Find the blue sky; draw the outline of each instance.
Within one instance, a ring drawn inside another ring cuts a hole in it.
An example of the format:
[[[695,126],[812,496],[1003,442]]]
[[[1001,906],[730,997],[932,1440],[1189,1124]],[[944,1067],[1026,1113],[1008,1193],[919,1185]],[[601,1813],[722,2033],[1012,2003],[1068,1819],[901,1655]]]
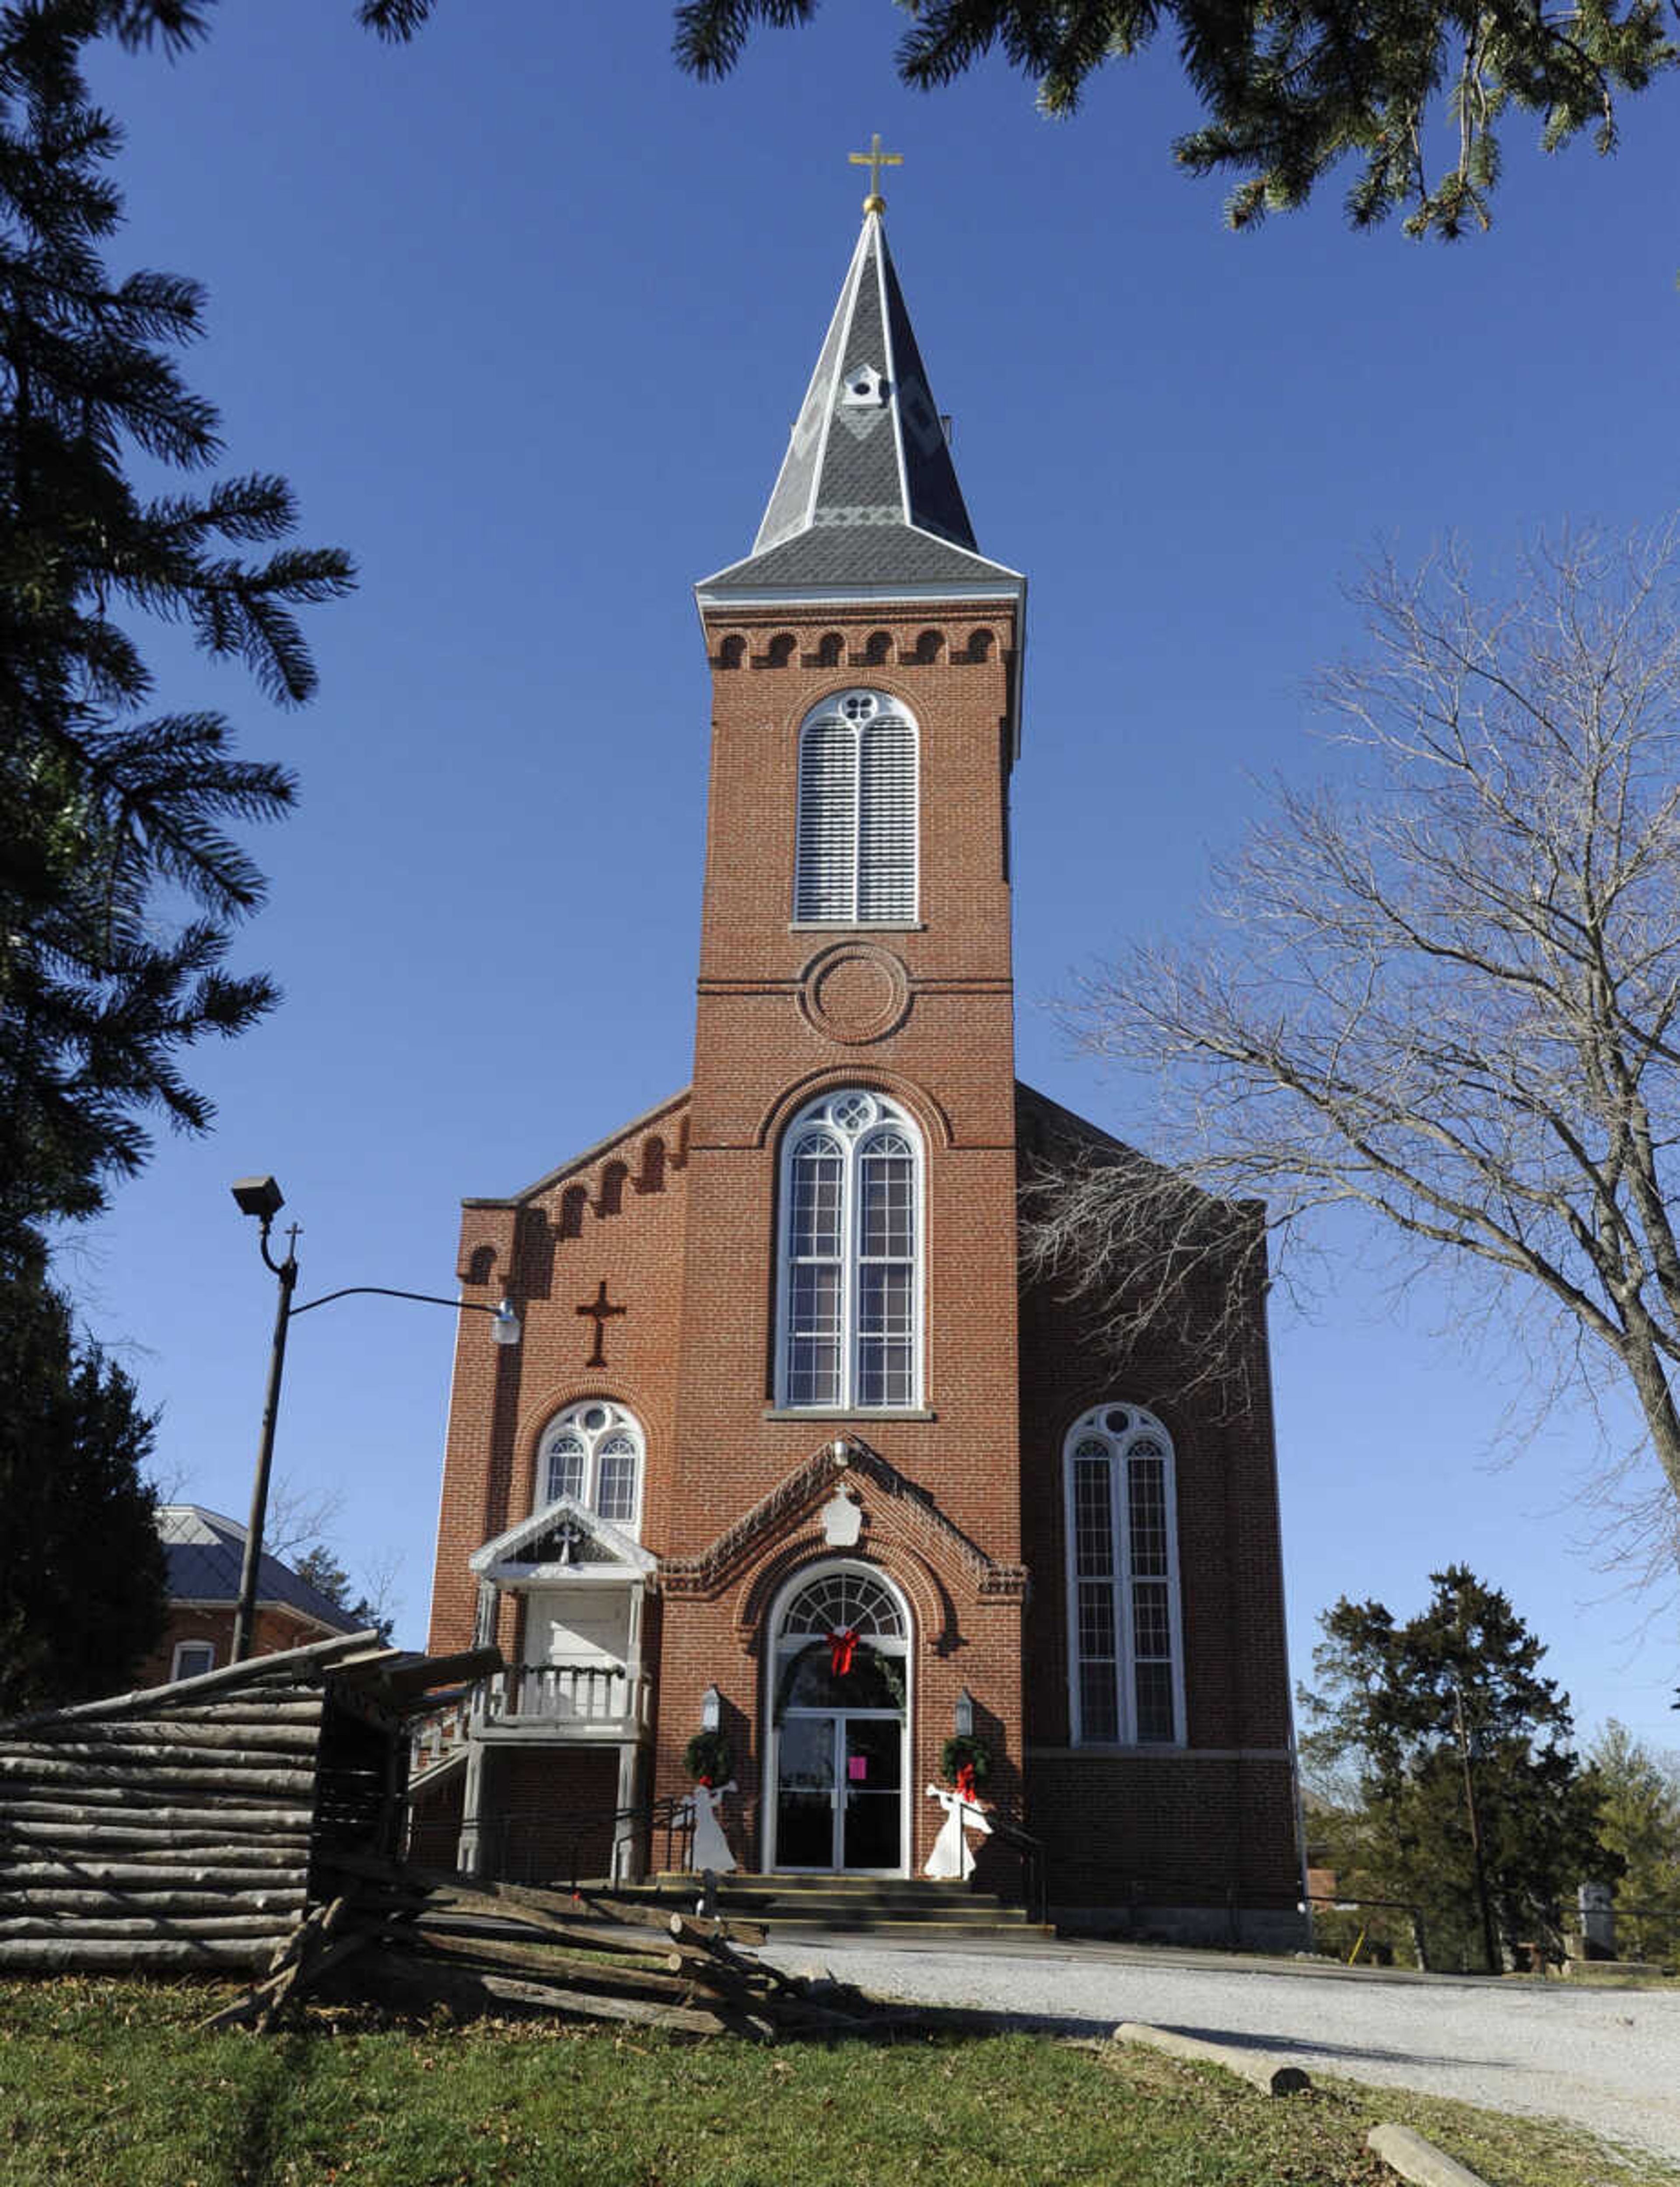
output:
[[[273,894],[239,953],[279,977],[286,1003],[256,1034],[195,1060],[220,1121],[207,1141],[171,1140],[65,1260],[89,1321],[163,1409],[159,1458],[174,1493],[244,1513],[273,1298],[228,1181],[273,1170],[303,1228],[304,1295],[360,1283],[451,1290],[459,1196],[513,1191],[685,1083],[689,1070],[706,758],[707,682],[689,587],[748,548],[855,237],[861,179],[845,160],[876,129],[906,160],[887,183],[891,239],[983,549],[1031,576],[1025,742],[1014,802],[1020,1075],[1147,1147],[1148,1096],[1073,1056],[1048,1004],[1125,936],[1182,932],[1267,777],[1319,772],[1305,680],[1359,637],[1342,588],[1379,541],[1413,560],[1449,528],[1492,564],[1539,526],[1659,520],[1674,509],[1680,200],[1672,87],[1629,109],[1619,156],[1544,158],[1514,133],[1494,233],[1452,248],[1349,233],[1334,201],[1236,239],[1219,225],[1220,187],[1177,174],[1166,149],[1194,110],[1166,53],[1099,82],[1075,122],[1047,124],[1001,63],[932,98],[904,92],[891,75],[892,8],[831,3],[812,31],[766,35],[725,85],[696,86],[672,68],[666,0],[565,9],[447,0],[420,40],[392,52],[355,31],[350,0],[224,0],[211,43],[183,63],[112,54],[98,82],[126,127],[130,220],[114,261],[190,273],[211,290],[210,333],[188,371],[223,409],[230,469],[279,469],[298,489],[306,538],[348,545],[363,571],[358,594],[312,620],[323,695],[289,717],[167,640],[151,644],[169,702],[222,704],[251,753],[284,758],[302,777],[301,813],[255,843]],[[1431,1568],[1463,1560],[1514,1597],[1589,1730],[1613,1712],[1660,1744],[1680,1743],[1673,1610],[1598,1571],[1577,1492],[1595,1457],[1593,1420],[1556,1409],[1503,1456],[1496,1441],[1521,1378],[1459,1302],[1386,1296],[1387,1241],[1346,1225],[1313,1313],[1277,1316],[1275,1371],[1295,1668],[1306,1673],[1317,1613],[1340,1593],[1419,1608]],[[396,1561],[400,1639],[423,1639],[453,1327],[447,1311],[369,1299],[334,1305],[294,1330],[276,1466],[301,1493],[340,1495],[334,1543],[355,1568]]]

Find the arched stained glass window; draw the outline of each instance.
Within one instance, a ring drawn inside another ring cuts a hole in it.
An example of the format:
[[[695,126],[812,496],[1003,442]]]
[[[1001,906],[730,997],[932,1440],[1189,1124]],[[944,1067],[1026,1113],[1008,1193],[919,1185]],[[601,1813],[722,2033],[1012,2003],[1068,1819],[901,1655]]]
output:
[[[857,1088],[824,1096],[796,1117],[784,1139],[781,1305],[777,1402],[784,1406],[840,1409],[905,1409],[919,1404],[920,1229],[920,1141],[907,1117],[884,1098]]]
[[[1065,1443],[1070,1692],[1074,1741],[1088,1744],[1172,1744],[1183,1742],[1182,1648],[1172,1444],[1164,1426],[1153,1414],[1130,1404],[1108,1403],[1081,1417]]]
[[[896,701],[880,693],[853,689],[827,699],[806,718],[801,733],[794,917],[800,922],[829,925],[913,923],[918,914],[918,731],[913,719]]]
[[[539,1446],[538,1486],[547,1504],[568,1497],[625,1532],[635,1535],[639,1525],[644,1437],[638,1420],[625,1408],[608,1399],[589,1398],[565,1408],[546,1428]]]

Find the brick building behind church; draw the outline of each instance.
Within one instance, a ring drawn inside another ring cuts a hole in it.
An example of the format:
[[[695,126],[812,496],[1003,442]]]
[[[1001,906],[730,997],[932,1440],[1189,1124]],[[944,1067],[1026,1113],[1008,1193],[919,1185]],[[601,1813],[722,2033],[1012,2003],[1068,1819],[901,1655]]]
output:
[[[992,1808],[1045,1841],[1051,1899],[1070,1919],[1145,1900],[1186,1930],[1235,1905],[1252,1934],[1289,1932],[1300,1886],[1263,1301],[1247,1301],[1245,1403],[1216,1403],[1190,1358],[1112,1358],[1076,1311],[1018,1277],[1021,1165],[1093,1130],[1014,1080],[1007,806],[1020,745],[1025,581],[978,550],[873,198],[753,553],[697,588],[711,686],[712,759],[692,1085],[514,1196],[464,1202],[459,1276],[469,1299],[514,1302],[524,1341],[493,1347],[464,1315],[444,1472],[430,1646],[442,1652],[496,1637],[512,1667],[485,1704],[464,1766],[435,1796],[468,1862],[542,1869],[615,1806],[600,1850],[621,1869],[640,1857],[631,1810],[688,1785],[684,1748],[710,1718],[728,1742],[735,1786],[722,1818],[746,1869],[918,1875],[944,1817],[926,1792],[959,1722],[986,1747]]]

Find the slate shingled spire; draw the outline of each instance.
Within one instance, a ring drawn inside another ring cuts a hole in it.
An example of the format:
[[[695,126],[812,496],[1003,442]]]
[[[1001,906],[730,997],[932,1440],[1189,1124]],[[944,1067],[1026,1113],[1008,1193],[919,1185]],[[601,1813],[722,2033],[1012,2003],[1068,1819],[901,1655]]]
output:
[[[790,593],[909,586],[1017,590],[1019,577],[980,554],[877,211],[868,211],[750,557],[702,582],[703,594]]]

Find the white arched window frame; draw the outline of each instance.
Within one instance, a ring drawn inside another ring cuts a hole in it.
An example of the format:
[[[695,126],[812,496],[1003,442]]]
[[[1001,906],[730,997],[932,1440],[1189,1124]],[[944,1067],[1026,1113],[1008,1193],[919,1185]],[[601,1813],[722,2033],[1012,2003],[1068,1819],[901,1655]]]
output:
[[[1168,1746],[1185,1741],[1183,1650],[1173,1448],[1168,1431],[1155,1414],[1121,1401],[1097,1406],[1076,1422],[1065,1441],[1070,1691],[1073,1742],[1084,1745]]]
[[[784,1133],[781,1161],[776,1403],[782,1408],[829,1411],[907,1410],[921,1406],[923,1142],[904,1110],[877,1094],[852,1088],[824,1095],[800,1112]]]
[[[640,1422],[627,1408],[608,1398],[591,1397],[569,1406],[548,1424],[539,1442],[537,1488],[544,1506],[567,1496],[633,1538],[639,1534],[645,1442]]]
[[[800,738],[794,919],[799,924],[906,925],[918,919],[919,737],[915,719],[898,701],[878,691],[851,689],[828,697],[805,718]]]

